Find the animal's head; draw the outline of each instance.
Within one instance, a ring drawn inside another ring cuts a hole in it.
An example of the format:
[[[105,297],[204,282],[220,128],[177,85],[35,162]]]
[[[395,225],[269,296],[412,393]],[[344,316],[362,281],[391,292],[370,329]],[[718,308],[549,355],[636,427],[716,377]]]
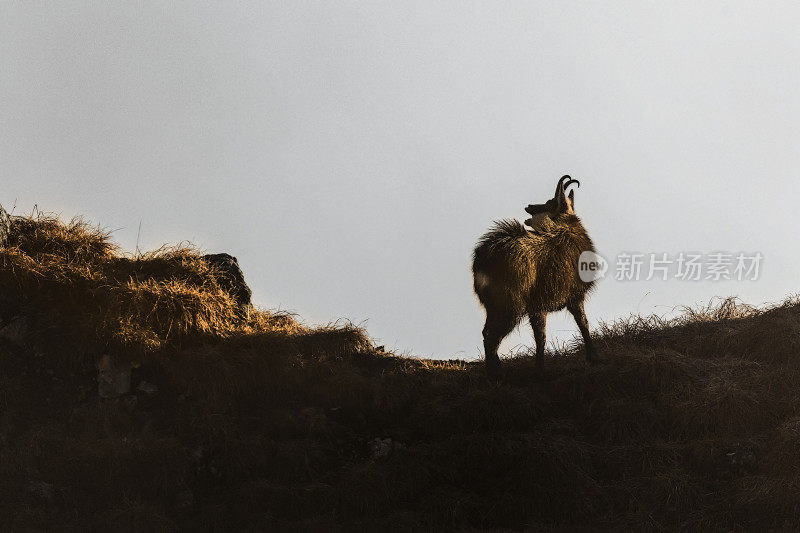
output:
[[[569,191],[568,196],[566,193],[567,188],[573,184],[580,186],[580,181],[571,178],[569,175],[564,175],[559,179],[556,189],[554,197],[543,204],[530,204],[524,210],[532,216],[524,222],[531,227],[540,227],[547,217],[552,220],[561,215],[574,215],[574,189]]]

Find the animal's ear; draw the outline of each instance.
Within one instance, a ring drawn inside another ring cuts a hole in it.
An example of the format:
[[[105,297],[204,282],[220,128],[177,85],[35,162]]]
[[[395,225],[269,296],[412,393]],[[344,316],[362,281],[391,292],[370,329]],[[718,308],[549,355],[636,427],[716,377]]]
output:
[[[570,206],[573,210],[574,208],[574,197],[575,197],[574,193],[574,189],[571,189],[568,196]]]

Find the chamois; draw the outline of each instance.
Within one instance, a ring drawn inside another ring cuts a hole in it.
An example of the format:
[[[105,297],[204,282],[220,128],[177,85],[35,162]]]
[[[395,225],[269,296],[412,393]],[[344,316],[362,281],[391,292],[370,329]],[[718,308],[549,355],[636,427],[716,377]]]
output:
[[[524,222],[532,229],[527,229],[517,220],[506,219],[499,221],[479,239],[473,254],[473,266],[474,290],[486,312],[486,321],[483,331],[486,371],[491,380],[499,377],[500,361],[497,352],[498,346],[527,313],[532,327],[536,345],[536,368],[542,370],[544,358],[546,319],[548,313],[567,308],[574,318],[584,341],[587,361],[597,360],[597,355],[591,339],[584,307],[584,299],[593,286],[593,281],[583,282],[579,275],[579,257],[583,251],[594,251],[592,242],[574,211],[574,190],[564,194],[571,184],[581,184],[566,174],[558,182],[554,197],[543,204],[529,205],[525,210],[532,217]]]

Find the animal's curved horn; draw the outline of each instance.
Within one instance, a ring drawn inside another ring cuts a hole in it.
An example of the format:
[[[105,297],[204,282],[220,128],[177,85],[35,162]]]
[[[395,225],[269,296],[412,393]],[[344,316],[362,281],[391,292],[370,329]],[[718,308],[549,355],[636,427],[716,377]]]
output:
[[[559,179],[554,196],[558,197],[563,193],[565,186],[564,187],[564,182],[573,179],[568,175],[564,175]]]
[[[578,187],[580,187],[580,183],[578,180],[570,178],[563,186],[563,189],[565,192],[570,185],[574,184]]]

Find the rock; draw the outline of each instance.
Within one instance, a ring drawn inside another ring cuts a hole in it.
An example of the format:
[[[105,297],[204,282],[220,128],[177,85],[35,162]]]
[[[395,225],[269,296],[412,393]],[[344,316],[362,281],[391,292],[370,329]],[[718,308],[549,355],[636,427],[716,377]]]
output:
[[[1,328],[0,329],[0,338],[4,338],[21,347],[28,347],[31,334],[31,329],[29,321],[26,317],[20,316],[13,319]]]
[[[26,492],[41,500],[50,501],[55,497],[55,489],[54,485],[43,481],[30,481],[26,487]]]
[[[382,438],[376,437],[369,442],[369,448],[372,459],[381,459],[389,456],[393,452],[405,448],[405,447],[402,443],[393,441],[391,438]]]
[[[98,365],[98,393],[101,398],[114,398],[125,395],[130,391],[131,369],[131,365],[130,361],[124,361],[106,354],[100,358]]]
[[[0,204],[0,248],[6,247],[8,245],[8,241],[10,234],[11,226],[11,222],[10,217],[7,212],[3,208]]]
[[[19,312],[22,303],[18,291],[12,291],[4,290],[0,292],[0,323],[10,320]],[[0,204],[0,249],[7,247],[9,243],[11,227],[11,220],[9,215]],[[4,266],[5,261],[0,260],[0,267]]]
[[[725,454],[725,465],[730,472],[739,473],[752,473],[757,469],[758,463],[758,457],[756,449],[753,446],[746,443],[736,443],[728,449]]]
[[[141,381],[137,387],[138,391],[143,393],[149,397],[153,397],[158,394],[159,390],[157,385],[146,381]]]
[[[252,293],[245,281],[243,273],[240,268],[236,258],[226,253],[221,253],[217,254],[208,254],[201,257],[218,272],[219,276],[217,280],[220,284],[237,303],[243,312],[251,305],[251,297]]]

